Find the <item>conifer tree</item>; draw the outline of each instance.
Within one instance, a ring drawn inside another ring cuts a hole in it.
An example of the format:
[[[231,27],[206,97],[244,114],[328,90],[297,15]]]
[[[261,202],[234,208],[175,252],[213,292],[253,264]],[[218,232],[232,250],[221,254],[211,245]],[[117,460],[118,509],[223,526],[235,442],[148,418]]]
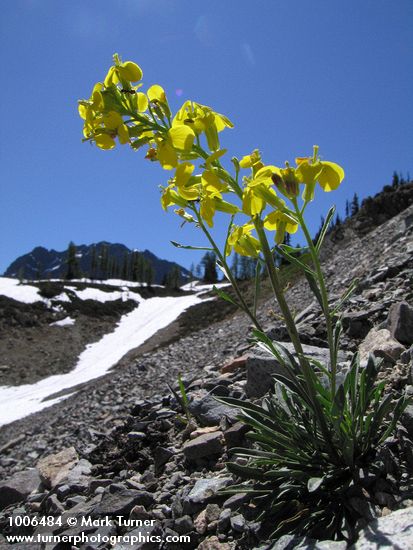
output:
[[[202,259],[201,262],[204,268],[204,275],[203,279],[206,283],[210,283],[214,284],[218,281],[218,277],[216,267],[216,257],[215,253],[211,252],[207,252]]]
[[[166,277],[165,285],[168,289],[173,290],[178,290],[180,286],[180,281],[181,275],[179,267],[176,265],[174,265],[167,274]]]
[[[99,264],[101,278],[104,279],[108,278],[109,259],[108,252],[108,248],[107,244],[103,244],[101,245],[100,254],[100,266]]]
[[[399,176],[395,170],[393,173],[392,181],[392,185],[395,189],[396,188],[400,185],[400,181]]]
[[[129,280],[129,263],[128,252],[125,251],[123,259],[122,270],[121,274],[121,278],[124,280]]]
[[[347,219],[350,215],[350,204],[348,200],[346,200],[345,213],[345,218]]]
[[[96,247],[97,246],[93,245],[91,252],[90,273],[89,275],[92,281],[95,279],[97,275],[98,263]]]
[[[357,194],[355,193],[352,200],[351,205],[351,216],[353,216],[358,213],[359,209],[359,199]]]
[[[152,262],[149,260],[145,260],[144,273],[144,280],[149,287],[153,284],[155,273],[155,271]]]
[[[77,256],[77,252],[75,244],[71,241],[68,246],[66,256],[66,260],[67,268],[65,278],[69,280],[81,277],[80,276],[80,272],[78,260]]]

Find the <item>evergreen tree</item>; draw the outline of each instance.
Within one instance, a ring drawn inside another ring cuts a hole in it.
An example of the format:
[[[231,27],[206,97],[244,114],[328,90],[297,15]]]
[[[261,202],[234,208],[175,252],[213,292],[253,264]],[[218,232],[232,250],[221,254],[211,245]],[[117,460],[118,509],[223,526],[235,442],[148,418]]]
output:
[[[105,279],[108,278],[109,259],[108,252],[108,247],[105,243],[101,245],[100,254],[100,263],[99,261],[100,275],[101,279]]]
[[[124,254],[122,267],[121,278],[124,280],[129,280],[130,275],[129,274],[129,263],[128,252],[125,252]]]
[[[345,213],[345,218],[347,219],[350,215],[350,204],[348,200],[346,200]]]
[[[152,262],[149,260],[145,260],[144,275],[144,280],[147,284],[149,287],[153,284],[155,273],[155,271]]]
[[[77,252],[75,244],[71,241],[68,246],[66,257],[66,261],[67,267],[66,274],[65,278],[69,280],[81,277],[80,276],[80,272],[78,260],[77,256]]]
[[[399,175],[400,186],[401,185],[407,184],[406,183],[406,181],[403,176],[401,172]]]
[[[357,194],[355,193],[352,200],[351,205],[351,216],[353,216],[358,213],[359,209],[359,199]]]
[[[215,253],[211,252],[207,252],[202,259],[201,262],[204,268],[204,276],[203,278],[204,282],[213,284],[217,282],[218,278],[216,267],[216,257]]]
[[[167,274],[166,277],[165,285],[168,289],[173,290],[178,290],[180,286],[180,279],[181,275],[180,270],[178,266],[174,265]]]
[[[96,248],[95,244],[92,248],[91,253],[90,271],[89,275],[92,280],[96,278],[97,274],[98,266],[98,261]]]
[[[392,181],[392,185],[395,189],[396,188],[400,185],[400,181],[399,176],[395,170],[393,173]]]

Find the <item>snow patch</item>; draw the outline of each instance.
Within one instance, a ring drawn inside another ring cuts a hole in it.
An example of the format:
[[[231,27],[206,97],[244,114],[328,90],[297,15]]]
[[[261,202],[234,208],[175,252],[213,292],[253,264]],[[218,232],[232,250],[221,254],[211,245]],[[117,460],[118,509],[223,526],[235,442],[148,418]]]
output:
[[[144,300],[131,312],[122,316],[114,331],[104,336],[98,342],[88,345],[78,358],[78,362],[73,370],[66,374],[51,376],[32,384],[11,387],[7,386],[0,386],[0,426],[7,424],[48,407],[68,397],[68,395],[45,401],[47,397],[63,390],[99,377],[103,375],[121,359],[126,353],[142,344],[159,330],[167,326],[188,308],[202,301],[199,294],[180,297],[157,297]]]
[[[65,326],[74,325],[76,320],[70,317],[66,317],[66,318],[50,323],[49,327],[50,326]]]
[[[43,298],[40,296],[38,288],[33,286],[24,284],[20,284],[19,280],[10,278],[0,277],[0,294],[12,299],[25,303],[33,303],[39,301],[43,301]]]
[[[72,291],[79,299],[84,300],[93,300],[98,301],[103,303],[109,301],[113,301],[121,299],[122,301],[133,300],[139,303],[144,299],[138,294],[131,291],[130,293],[128,289],[125,290],[109,292],[103,291],[99,289],[93,288],[88,288],[81,290],[79,290],[74,287],[69,287],[68,285],[67,289]]]

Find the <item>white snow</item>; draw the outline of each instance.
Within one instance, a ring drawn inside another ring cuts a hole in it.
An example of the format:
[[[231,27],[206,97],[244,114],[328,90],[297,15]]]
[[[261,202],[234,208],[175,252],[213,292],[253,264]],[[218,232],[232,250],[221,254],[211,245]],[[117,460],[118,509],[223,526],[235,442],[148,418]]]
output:
[[[32,303],[43,300],[39,293],[39,289],[33,286],[19,283],[19,280],[10,278],[0,277],[0,294],[18,301],[25,303]]]
[[[78,298],[82,300],[93,300],[101,302],[112,301],[122,299],[122,301],[133,300],[139,303],[143,300],[141,296],[134,292],[130,292],[126,289],[127,290],[109,292],[103,291],[99,289],[93,288],[88,288],[81,290],[79,290],[74,287],[67,286],[66,289],[70,290],[75,293]]]
[[[53,302],[59,301],[62,302],[71,302],[70,297],[64,292],[50,299],[46,299],[41,296],[37,287],[26,284],[19,284],[19,280],[10,278],[0,277],[0,294],[18,301],[26,303],[33,303],[38,301],[42,301],[46,303],[49,308]],[[111,286],[123,286],[122,290],[107,292],[94,288],[88,288],[80,290],[75,287],[67,285],[64,288],[71,291],[76,294],[79,299],[86,300],[95,300],[101,302],[112,301],[122,299],[122,301],[133,300],[139,303],[143,300],[140,295],[134,292],[128,291],[128,286],[134,287],[143,286],[142,283],[131,283],[120,280],[112,280],[107,283]],[[55,280],[60,282],[62,280]]]
[[[117,327],[113,332],[106,335],[96,343],[88,345],[78,358],[78,362],[73,370],[66,374],[50,376],[36,383],[12,387],[8,386],[0,386],[0,426],[14,421],[41,410],[69,397],[67,395],[46,401],[44,399],[60,391],[102,376],[129,351],[140,345],[159,330],[174,321],[184,310],[202,301],[198,294],[180,297],[157,297],[144,300],[131,312],[121,317]]]
[[[70,317],[66,317],[63,319],[50,323],[50,326],[65,326],[74,325],[76,320]]]
[[[212,290],[214,286],[218,288],[222,288],[225,287],[230,286],[230,283],[225,282],[227,283],[205,284],[199,284],[199,281],[195,280],[194,281],[184,284],[186,285],[180,286],[181,290],[188,291],[190,290],[198,292],[199,291],[204,291],[204,292]]]

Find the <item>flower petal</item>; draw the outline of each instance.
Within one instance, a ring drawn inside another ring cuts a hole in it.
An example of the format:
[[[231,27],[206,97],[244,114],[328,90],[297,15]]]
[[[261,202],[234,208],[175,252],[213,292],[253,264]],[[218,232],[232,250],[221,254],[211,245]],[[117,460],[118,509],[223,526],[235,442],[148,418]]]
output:
[[[322,170],[318,178],[319,183],[323,190],[327,192],[337,189],[340,184],[344,178],[344,170],[337,164],[332,162],[324,161],[321,162],[322,166]]]

